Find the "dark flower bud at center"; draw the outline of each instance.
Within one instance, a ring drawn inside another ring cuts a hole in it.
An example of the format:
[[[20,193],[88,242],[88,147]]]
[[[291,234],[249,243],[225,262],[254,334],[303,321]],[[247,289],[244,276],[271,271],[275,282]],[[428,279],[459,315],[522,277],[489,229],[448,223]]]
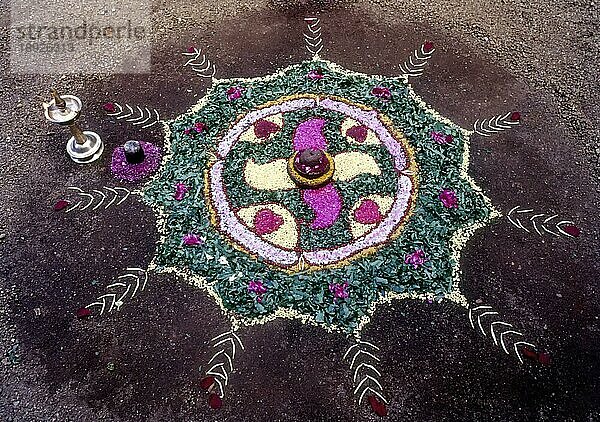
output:
[[[305,149],[299,153],[294,161],[295,170],[302,175],[309,178],[316,178],[321,176],[329,170],[330,166],[329,161],[323,151],[316,149]]]
[[[139,141],[131,140],[124,143],[124,150],[126,161],[130,164],[138,164],[144,161],[145,156],[144,151]]]

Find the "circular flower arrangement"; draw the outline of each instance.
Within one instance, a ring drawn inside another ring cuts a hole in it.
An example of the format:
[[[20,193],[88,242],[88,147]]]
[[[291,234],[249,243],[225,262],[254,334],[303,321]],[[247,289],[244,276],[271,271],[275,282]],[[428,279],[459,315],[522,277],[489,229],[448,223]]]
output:
[[[476,228],[484,224],[497,213],[467,174],[469,132],[439,116],[415,95],[405,78],[370,76],[346,71],[331,63],[317,58],[283,70],[274,75],[252,79],[218,80],[200,103],[189,112],[168,123],[167,150],[160,173],[144,188],[144,198],[159,212],[160,247],[150,267],[158,271],[178,273],[201,288],[206,288],[233,320],[234,326],[248,325],[278,317],[295,317],[333,329],[357,333],[368,320],[378,302],[404,297],[447,297],[467,305],[458,288],[460,248]]]

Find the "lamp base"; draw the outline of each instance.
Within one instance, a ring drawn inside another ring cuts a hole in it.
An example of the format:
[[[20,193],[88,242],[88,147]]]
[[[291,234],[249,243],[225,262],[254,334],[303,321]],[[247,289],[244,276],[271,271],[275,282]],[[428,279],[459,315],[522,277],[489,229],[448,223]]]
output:
[[[86,141],[82,144],[77,143],[75,137],[71,137],[67,143],[66,149],[68,154],[74,162],[82,164],[93,162],[101,156],[104,149],[103,143],[100,137],[97,133],[90,131],[82,131],[86,138]]]

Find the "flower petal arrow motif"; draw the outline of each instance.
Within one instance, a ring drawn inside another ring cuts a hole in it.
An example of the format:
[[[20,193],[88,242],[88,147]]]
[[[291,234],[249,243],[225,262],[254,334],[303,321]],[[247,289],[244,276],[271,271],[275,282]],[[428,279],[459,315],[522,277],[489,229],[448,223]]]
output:
[[[323,43],[322,39],[321,32],[320,20],[315,17],[308,17],[304,19],[307,24],[309,34],[304,33],[305,46],[310,53],[315,56],[319,54],[323,48]]]
[[[66,189],[73,192],[77,196],[77,200],[71,207],[71,201],[65,200],[59,201],[55,206],[56,211],[64,209],[67,214],[74,211],[81,212],[87,210],[94,211],[101,208],[105,210],[113,206],[119,206],[125,202],[133,192],[126,188],[122,187],[114,187],[112,188],[104,186],[103,188],[107,193],[101,190],[93,189],[90,194],[78,187],[69,186]]]
[[[141,126],[143,129],[151,127],[162,122],[158,111],[154,108],[150,109],[147,107],[133,106],[133,107],[128,104],[124,104],[123,106],[116,102],[108,102],[103,105],[103,108],[107,115],[113,117],[117,120],[122,120],[131,123],[135,126]]]
[[[508,212],[506,216],[509,222],[514,226],[528,233],[533,233],[523,224],[530,224],[536,233],[541,236],[545,233],[551,234],[557,237],[561,235],[569,237],[578,237],[581,233],[580,229],[576,226],[574,222],[569,220],[556,221],[559,214],[550,215],[545,213],[535,213],[533,209],[521,209],[521,206],[515,206]],[[556,230],[552,231],[552,225]]]
[[[425,67],[428,61],[432,56],[435,49],[433,43],[427,40],[419,49],[413,51],[413,52],[405,62],[400,65],[400,68],[403,73],[409,77],[417,77],[422,75]]]
[[[216,68],[201,50],[200,50],[195,47],[191,47],[186,51],[181,54],[187,57],[192,57],[183,65],[184,67],[188,66],[198,75],[204,78],[211,78],[215,76],[216,72]],[[200,61],[200,56],[202,58]]]

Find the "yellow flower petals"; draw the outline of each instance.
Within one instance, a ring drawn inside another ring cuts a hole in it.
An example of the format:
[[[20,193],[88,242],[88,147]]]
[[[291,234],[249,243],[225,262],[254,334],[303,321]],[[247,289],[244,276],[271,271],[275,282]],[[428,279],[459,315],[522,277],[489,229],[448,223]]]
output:
[[[381,175],[381,170],[373,157],[365,153],[355,151],[351,152],[340,153],[334,157],[335,169],[333,179],[337,181],[349,181],[362,174],[370,174],[378,176]]]
[[[278,159],[265,164],[260,165],[255,163],[254,159],[250,158],[246,162],[244,170],[244,175],[246,183],[253,188],[259,190],[267,190],[271,191],[282,190],[288,190],[296,188],[295,184],[291,179],[287,171],[287,159]]]

